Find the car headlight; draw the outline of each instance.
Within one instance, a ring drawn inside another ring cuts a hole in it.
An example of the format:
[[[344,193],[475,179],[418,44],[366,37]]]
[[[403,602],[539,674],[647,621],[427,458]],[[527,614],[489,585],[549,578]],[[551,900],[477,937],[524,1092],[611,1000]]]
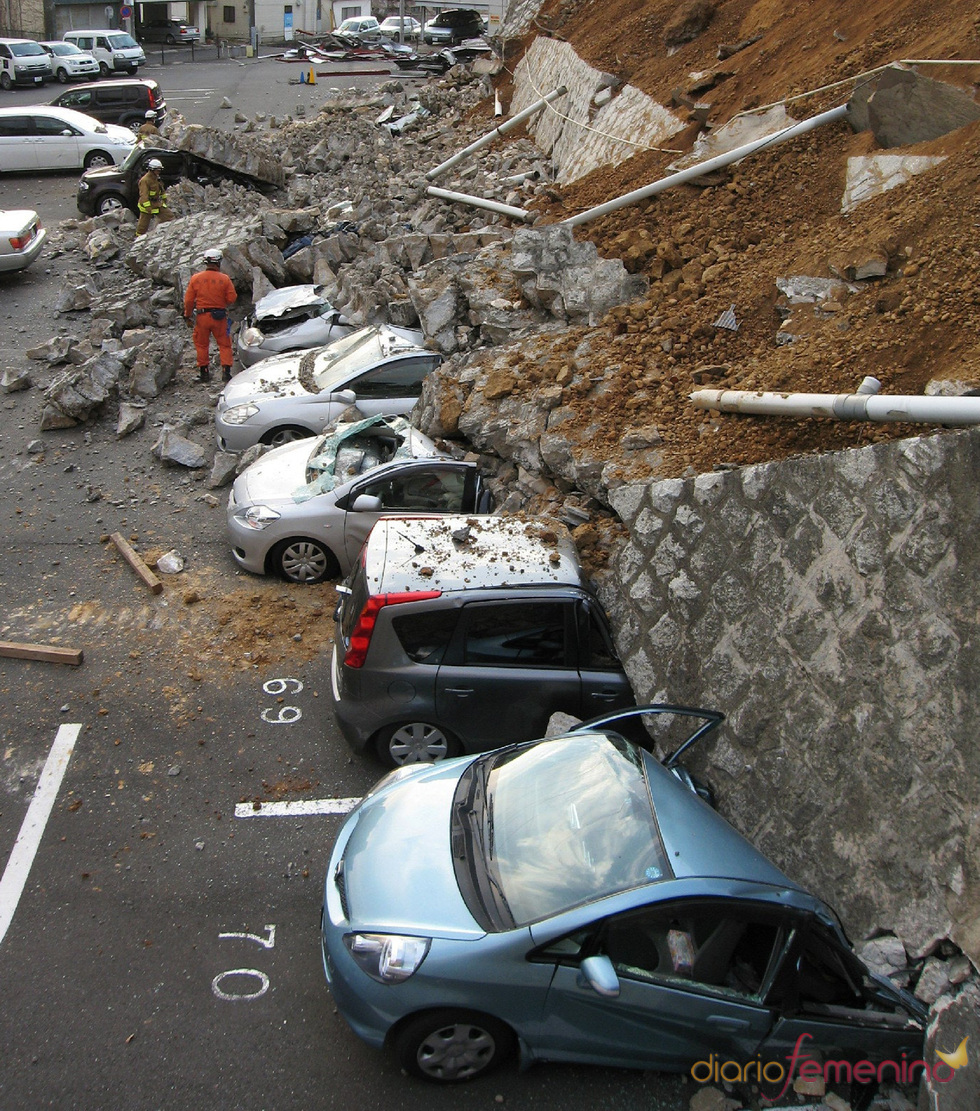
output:
[[[222,415],[222,419],[225,423],[239,425],[246,423],[248,420],[259,412],[259,408],[256,405],[249,403],[229,407]]]
[[[83,180],[79,182],[78,188],[78,192],[84,192],[89,191],[90,187],[89,183]]]
[[[344,936],[344,942],[358,966],[371,978],[381,983],[399,983],[409,978],[418,969],[428,952],[432,939],[397,935],[355,933]]]
[[[264,335],[258,328],[251,326],[244,329],[241,333],[241,342],[248,347],[259,346],[264,340]]]
[[[239,511],[236,515],[244,524],[253,529],[260,530],[281,517],[280,513],[264,505],[253,505],[243,511]]]

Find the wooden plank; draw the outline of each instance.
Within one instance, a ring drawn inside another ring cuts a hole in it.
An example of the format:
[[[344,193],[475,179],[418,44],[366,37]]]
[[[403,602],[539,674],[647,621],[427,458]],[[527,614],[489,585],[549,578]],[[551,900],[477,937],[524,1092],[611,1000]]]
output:
[[[48,662],[78,665],[82,663],[83,653],[81,649],[69,649],[46,645],[0,641],[0,657],[21,658]]]
[[[112,542],[139,577],[150,589],[152,593],[157,594],[163,591],[163,583],[149,568],[128,542],[124,539],[120,533],[116,532],[109,535]]]

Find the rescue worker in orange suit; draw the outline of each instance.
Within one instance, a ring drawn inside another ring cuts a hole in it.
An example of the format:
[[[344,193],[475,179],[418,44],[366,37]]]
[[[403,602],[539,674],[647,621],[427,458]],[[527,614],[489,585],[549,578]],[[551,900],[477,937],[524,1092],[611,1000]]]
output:
[[[138,138],[144,139],[161,135],[159,129],[156,125],[156,112],[152,110],[148,110],[145,114],[145,122],[141,124],[137,131]]]
[[[151,221],[156,219],[164,223],[175,218],[167,206],[163,183],[158,174],[164,167],[159,159],[151,158],[147,164],[147,171],[139,180],[139,194],[138,207],[140,214],[136,230],[136,236],[144,234],[149,228]]]
[[[209,381],[210,337],[214,336],[218,346],[224,381],[231,379],[233,358],[230,335],[230,324],[227,313],[228,307],[237,300],[236,290],[230,278],[220,270],[222,255],[220,250],[212,248],[204,252],[205,269],[194,274],[187,284],[184,299],[184,315],[190,325],[192,314],[196,312],[193,337],[196,350],[200,381]]]

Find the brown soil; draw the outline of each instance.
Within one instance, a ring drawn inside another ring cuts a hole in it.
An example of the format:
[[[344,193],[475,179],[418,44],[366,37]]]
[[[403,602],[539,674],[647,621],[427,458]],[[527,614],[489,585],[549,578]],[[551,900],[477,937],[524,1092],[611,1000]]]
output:
[[[650,278],[650,292],[643,302],[612,311],[592,333],[594,350],[604,347],[622,370],[614,389],[581,397],[582,424],[606,414],[604,445],[615,452],[623,432],[623,413],[635,427],[655,426],[663,439],[663,477],[848,447],[931,431],[931,427],[711,414],[693,407],[686,396],[697,387],[851,393],[867,374],[881,379],[883,393],[919,394],[933,378],[980,385],[976,232],[980,217],[976,186],[980,164],[980,124],[900,152],[948,156],[941,166],[843,216],[840,210],[847,157],[878,152],[871,133],[856,134],[842,121],[746,159],[712,186],[682,186],[578,228],[607,257],[622,257],[629,268]],[[980,21],[973,10],[952,0],[926,6],[912,0],[845,7],[822,0],[792,6],[770,0],[696,0],[679,8],[672,0],[547,0],[527,43],[544,29],[570,42],[582,58],[669,105],[673,90],[692,91],[718,80],[694,99],[711,104],[709,126],[718,127],[738,112],[848,80],[847,84],[786,105],[799,120],[846,101],[859,74],[895,60],[980,58]],[[819,319],[794,311],[794,333],[802,319],[803,339],[777,347],[777,277],[831,277],[835,268],[875,251],[888,256],[888,274],[844,299],[838,310]],[[540,210],[557,221],[658,179],[676,155],[648,151],[553,192]],[[715,10],[705,31],[670,56],[665,47],[665,30],[682,11],[697,7]],[[924,75],[974,92],[978,64],[918,67]],[[675,285],[680,265],[692,260],[710,268],[710,279]],[[550,371],[565,361],[584,336],[577,328],[554,347]],[[719,63],[718,44],[743,42],[762,32],[759,40]],[[733,306],[740,326],[735,333],[713,325],[721,313]],[[669,142],[687,150],[699,129],[695,124]],[[660,276],[664,256],[680,262]],[[510,70],[518,56],[508,50]]]

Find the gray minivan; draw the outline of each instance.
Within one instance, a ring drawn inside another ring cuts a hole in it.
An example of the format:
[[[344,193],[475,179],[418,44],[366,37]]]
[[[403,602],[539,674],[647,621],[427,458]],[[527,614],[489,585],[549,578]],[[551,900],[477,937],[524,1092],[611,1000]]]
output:
[[[331,670],[331,688],[336,718],[345,737],[356,751],[371,749],[388,765],[396,766],[486,750],[544,735],[550,715],[560,711],[584,720],[636,703],[616,652],[604,610],[586,582],[569,530],[551,518],[453,516],[381,518],[371,531],[353,571],[341,586]]]

